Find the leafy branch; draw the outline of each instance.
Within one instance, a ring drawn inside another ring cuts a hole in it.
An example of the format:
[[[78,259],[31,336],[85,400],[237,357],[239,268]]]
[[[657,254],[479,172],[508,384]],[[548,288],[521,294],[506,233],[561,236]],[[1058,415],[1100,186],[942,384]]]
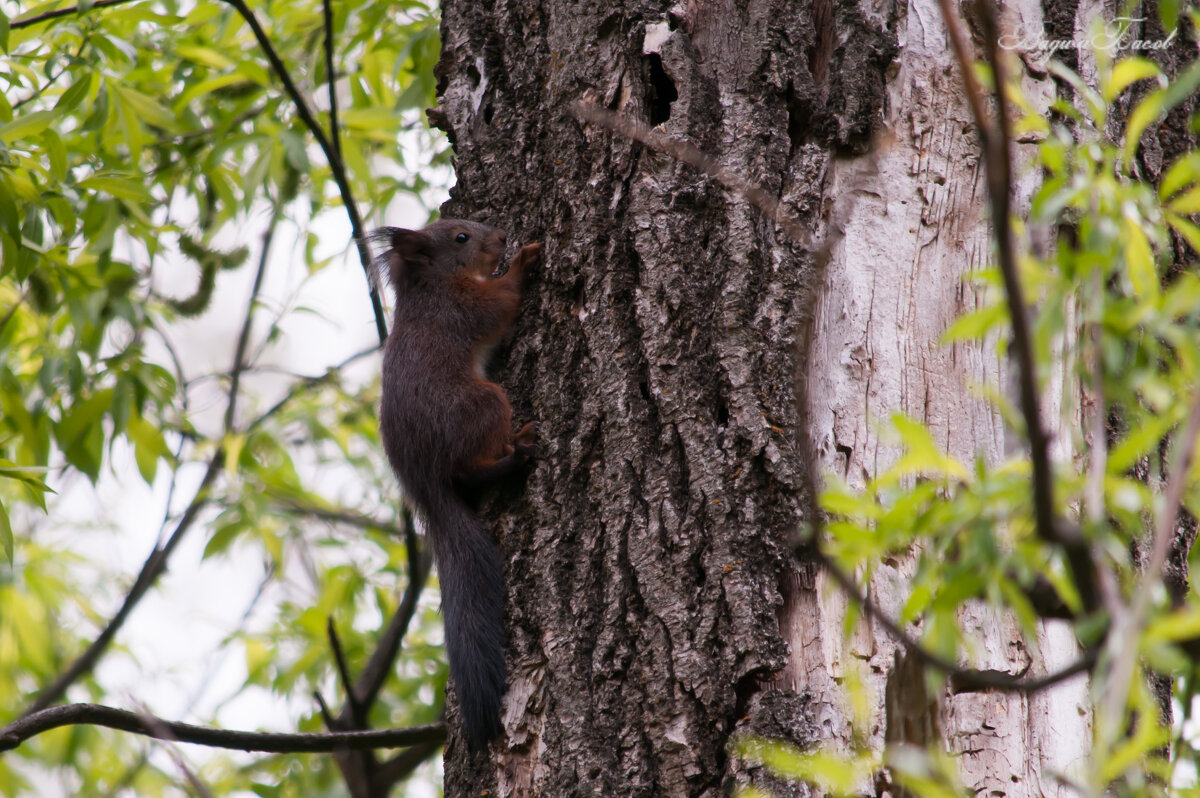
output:
[[[251,9],[243,0],[222,0],[236,11],[247,24],[296,110],[304,126],[316,140],[328,163],[347,212],[362,267],[367,278],[377,332],[381,344],[386,340],[387,330],[382,304],[376,283],[371,277],[372,256],[359,212],[340,155],[340,146],[336,115],[336,99],[331,107],[332,136],[328,136],[316,119],[274,46]],[[71,6],[12,21],[9,29],[20,29],[80,12],[79,6]],[[331,12],[326,1],[327,10],[326,55],[327,63],[332,64],[331,46]],[[134,0],[98,0],[90,8],[95,9],[116,6]],[[334,76],[331,68],[328,77],[332,96]]]
[[[1101,606],[1097,567],[1091,549],[1078,527],[1058,516],[1054,498],[1054,478],[1049,456],[1049,439],[1042,421],[1028,307],[1019,278],[1011,216],[1012,175],[1010,143],[1012,136],[1004,68],[999,49],[999,32],[994,5],[990,0],[983,0],[977,4],[988,65],[992,71],[994,87],[995,120],[990,120],[984,109],[985,96],[977,81],[956,14],[949,0],[938,0],[941,12],[957,62],[983,154],[993,230],[1012,332],[1013,348],[1017,364],[1020,403],[1031,455],[1035,524],[1038,534],[1044,541],[1060,546],[1066,554],[1085,610],[1091,613]]]

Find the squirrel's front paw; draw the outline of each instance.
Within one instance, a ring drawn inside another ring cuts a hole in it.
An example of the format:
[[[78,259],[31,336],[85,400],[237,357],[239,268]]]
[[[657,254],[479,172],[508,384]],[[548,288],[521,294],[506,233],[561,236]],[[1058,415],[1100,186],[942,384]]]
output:
[[[515,265],[521,268],[526,268],[535,265],[541,258],[543,247],[542,243],[532,243],[524,246],[520,249],[515,258]]]
[[[537,455],[537,445],[536,428],[534,422],[529,422],[518,431],[514,437],[514,451],[517,456],[523,459],[529,459]]]

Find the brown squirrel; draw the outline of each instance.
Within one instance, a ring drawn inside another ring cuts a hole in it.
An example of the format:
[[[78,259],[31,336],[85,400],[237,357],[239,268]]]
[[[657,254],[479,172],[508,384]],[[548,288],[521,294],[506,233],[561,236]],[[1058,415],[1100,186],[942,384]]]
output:
[[[482,749],[501,729],[499,710],[505,687],[505,654],[502,622],[504,591],[500,555],[494,540],[471,511],[470,498],[474,490],[509,473],[527,462],[535,452],[534,424],[529,423],[513,434],[510,404],[502,387],[485,379],[484,368],[489,353],[511,327],[517,313],[524,271],[540,258],[541,244],[523,246],[503,276],[491,278],[506,247],[504,232],[472,221],[442,219],[419,231],[384,227],[374,235],[389,247],[382,257],[396,295],[394,326],[385,343],[380,424],[385,451],[408,501],[421,517],[438,566],[450,672],[458,696],[465,736],[471,748]]]

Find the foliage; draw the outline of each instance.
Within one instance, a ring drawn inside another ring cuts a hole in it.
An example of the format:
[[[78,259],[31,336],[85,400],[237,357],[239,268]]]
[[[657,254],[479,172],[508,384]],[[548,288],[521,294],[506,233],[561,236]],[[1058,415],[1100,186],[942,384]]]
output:
[[[1186,67],[1172,83],[1148,60],[1131,56],[1111,64],[1100,51],[1096,88],[1059,63],[1051,69],[1078,101],[1055,100],[1049,117],[1028,106],[1014,83],[1007,93],[1023,112],[1014,129],[1041,138],[1036,165],[1043,178],[1027,217],[1010,223],[1026,240],[1018,274],[1033,310],[1038,389],[1046,396],[1066,372],[1062,417],[1051,424],[1073,456],[1054,465],[1055,514],[1079,528],[1100,570],[1111,575],[1116,598],[1089,613],[1064,550],[1038,536],[1029,453],[1019,450],[1003,462],[969,461],[945,450],[932,429],[912,417],[894,416],[888,427],[901,456],[865,485],[849,485],[832,476],[820,503],[828,516],[819,543],[829,561],[868,584],[874,566],[887,559],[914,557],[915,575],[897,623],[913,632],[923,649],[946,663],[970,662],[978,642],[964,635],[959,618],[964,602],[983,602],[1016,619],[1029,651],[1036,652],[1042,614],[1031,597],[1042,579],[1071,614],[1081,649],[1098,653],[1092,676],[1094,742],[1089,763],[1071,778],[1088,794],[1158,794],[1166,786],[1195,780],[1198,740],[1170,723],[1147,684],[1150,676],[1167,674],[1175,684],[1175,707],[1188,719],[1200,691],[1200,602],[1194,590],[1173,598],[1163,587],[1162,563],[1152,558],[1153,541],[1180,534],[1189,547],[1200,510],[1200,466],[1193,455],[1200,412],[1200,225],[1200,152],[1189,152],[1167,166],[1157,187],[1138,175],[1134,158],[1142,133],[1200,87],[1200,61]],[[885,767],[896,784],[913,795],[942,796],[966,794],[942,752],[892,744],[874,763],[866,747],[852,758],[830,751],[805,753],[757,740],[743,740],[737,753],[782,777],[806,779],[829,794],[852,795],[862,790],[864,773]],[[1011,323],[998,268],[976,275],[985,303],[956,321],[944,335],[944,344],[1007,351]],[[997,384],[978,389],[1020,436],[1026,421]],[[1047,231],[1058,240],[1047,255],[1029,244],[1030,231]],[[927,667],[931,694],[944,689],[950,674]],[[1168,499],[1177,486],[1186,519]],[[848,632],[863,614],[853,614]]]
[[[335,619],[349,663],[363,663],[410,572],[393,486],[379,452],[374,419],[375,382],[345,376],[349,363],[304,361],[306,377],[270,371],[285,329],[308,311],[294,298],[339,260],[319,253],[346,249],[347,240],[322,241],[320,229],[338,229],[348,199],[236,3],[92,2],[30,25],[59,4],[0,3],[0,497],[0,712],[9,720],[74,660],[106,625],[133,580],[67,550],[87,528],[60,520],[71,506],[111,497],[133,465],[163,514],[161,541],[188,531],[187,510],[200,512],[205,558],[244,557],[264,562],[262,590],[277,606],[270,622],[231,630],[221,649],[243,654],[247,680],[226,701],[256,690],[307,698],[315,690],[340,701],[325,625]],[[446,163],[443,141],[424,128],[422,110],[433,102],[433,67],[439,49],[435,12],[425,1],[340,0],[332,6],[340,155],[351,194],[377,224],[398,198],[423,203],[438,186],[428,166]],[[42,735],[0,760],[0,795],[36,794],[48,771],[78,794],[166,795],[184,777],[169,761],[125,735],[80,727]],[[324,131],[331,130],[322,3],[274,1],[250,8]],[[399,682],[391,681],[373,718],[380,725],[427,723],[437,718],[441,672],[434,613],[426,601],[405,644]],[[217,795],[252,789],[261,795],[323,795],[339,777],[328,757],[234,759],[209,758],[200,772]],[[219,330],[243,329],[238,348],[210,355],[226,364],[214,373],[180,355],[180,342],[229,341]],[[283,299],[258,292],[273,244],[294,251]],[[315,703],[295,700],[290,708],[301,731],[323,728]],[[105,680],[89,672],[68,695],[77,699],[105,699]],[[248,275],[256,276],[250,308],[217,306]],[[333,336],[363,329],[357,319],[326,321]],[[208,463],[216,464],[213,480],[189,497]]]

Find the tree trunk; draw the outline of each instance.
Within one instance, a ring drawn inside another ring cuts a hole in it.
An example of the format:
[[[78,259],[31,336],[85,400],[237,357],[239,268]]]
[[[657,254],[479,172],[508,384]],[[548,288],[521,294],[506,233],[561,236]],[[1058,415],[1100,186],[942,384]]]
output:
[[[850,744],[850,715],[840,683],[857,667],[879,703],[866,732],[871,744],[944,738],[971,787],[1007,795],[1055,794],[1062,788],[1041,769],[1064,770],[1089,741],[1085,685],[1078,681],[1031,700],[991,694],[928,697],[886,633],[863,624],[852,641],[841,636],[845,598],[790,552],[799,527],[812,516],[817,473],[828,470],[860,485],[896,455],[878,439],[878,424],[898,409],[928,423],[955,455],[997,458],[1011,444],[998,417],[969,395],[968,382],[999,381],[1003,365],[976,348],[938,344],[947,323],[975,301],[961,278],[988,259],[982,166],[935,1],[854,6],[832,0],[610,4],[505,0],[494,5],[446,1],[437,118],[455,144],[458,183],[443,213],[495,223],[519,241],[545,240],[545,263],[531,278],[517,333],[496,361],[518,418],[538,421],[541,457],[525,487],[508,490],[488,507],[506,557],[509,680],[502,737],[487,756],[471,756],[456,736],[446,752],[446,795],[717,796],[753,777],[728,751],[740,732],[785,739],[803,747]],[[568,104],[583,97],[696,145],[784,201],[828,247],[791,241],[773,222],[690,167],[569,116]],[[983,643],[981,667],[1019,671],[1030,658],[1008,620],[967,608],[963,622]],[[909,562],[881,566],[871,587],[887,612],[898,614]],[[1033,673],[1073,656],[1071,633],[1049,628]],[[1037,4],[1026,0],[1009,12],[1040,20]],[[808,794],[802,786],[775,785],[780,794]]]

